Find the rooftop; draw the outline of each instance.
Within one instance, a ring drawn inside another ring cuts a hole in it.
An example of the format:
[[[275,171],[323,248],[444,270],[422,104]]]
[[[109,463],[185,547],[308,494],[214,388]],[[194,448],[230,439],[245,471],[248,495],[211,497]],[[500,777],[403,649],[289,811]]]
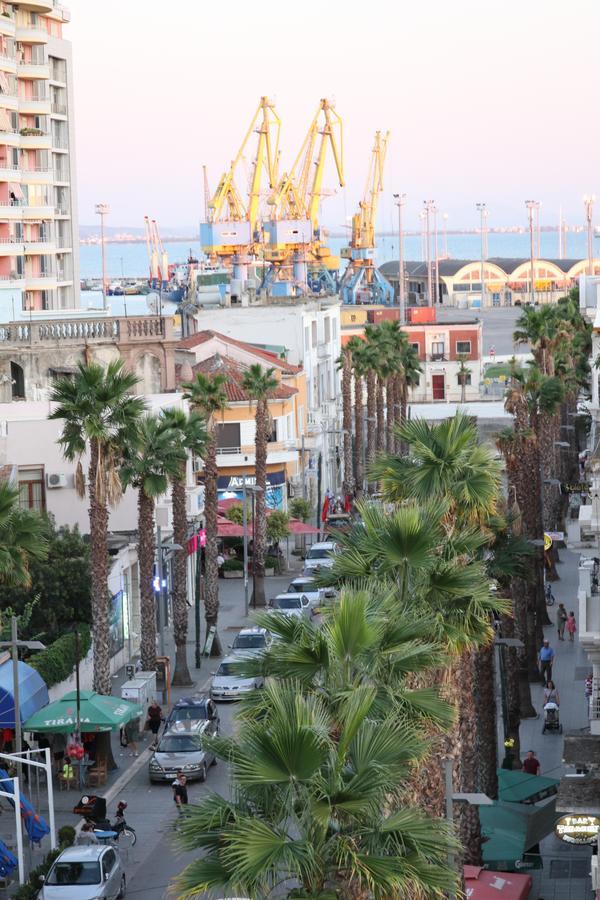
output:
[[[224,387],[228,402],[250,402],[251,398],[241,385],[248,368],[240,363],[217,353],[195,364],[192,368],[194,374],[200,372],[208,375],[223,374],[227,377]],[[296,389],[280,383],[271,396],[272,400],[286,400],[298,393]]]
[[[225,343],[247,351],[261,358],[271,366],[280,369],[282,374],[291,375],[303,371],[302,367],[293,365],[274,353],[255,344],[238,340],[219,332],[212,330],[203,330],[181,340],[177,346],[182,349],[192,349],[205,343],[215,338]]]

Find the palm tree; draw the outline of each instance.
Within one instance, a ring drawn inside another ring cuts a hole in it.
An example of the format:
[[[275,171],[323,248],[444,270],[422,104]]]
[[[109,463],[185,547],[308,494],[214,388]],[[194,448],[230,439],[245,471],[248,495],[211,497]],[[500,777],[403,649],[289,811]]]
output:
[[[216,458],[217,452],[216,415],[226,409],[227,399],[224,386],[228,378],[222,374],[205,375],[199,371],[193,382],[182,385],[185,391],[183,397],[191,402],[192,409],[200,413],[207,420],[208,440],[204,457],[204,511],[206,538],[205,553],[204,601],[207,632],[211,628],[216,629],[211,652],[215,655],[220,655],[221,645],[216,631],[219,611],[217,549],[218,551],[218,472]]]
[[[171,477],[171,491],[173,515],[173,541],[184,549],[175,552],[172,569],[173,577],[172,595],[173,613],[173,631],[176,648],[175,665],[171,684],[180,686],[192,684],[187,661],[188,608],[187,603],[187,552],[188,524],[186,506],[187,460],[183,457],[179,463],[177,473]],[[160,419],[163,427],[170,431],[178,454],[186,454],[190,451],[193,456],[200,457],[204,455],[208,440],[205,421],[203,417],[196,413],[185,414],[182,410],[175,408],[161,410]]]
[[[138,555],[141,613],[141,656],[142,666],[145,671],[153,671],[156,667],[156,602],[154,589],[155,535],[155,500],[167,492],[170,478],[177,476],[181,465],[186,459],[186,452],[179,444],[176,433],[164,427],[164,423],[158,416],[148,415],[140,420],[136,433],[125,449],[125,456],[120,475],[124,487],[132,487],[138,491]],[[162,582],[163,560],[158,558],[158,574]]]
[[[276,390],[279,383],[272,368],[264,370],[260,364],[252,364],[244,375],[241,385],[251,399],[256,402],[255,425],[255,468],[256,486],[261,489],[256,493],[255,502],[254,538],[253,549],[253,577],[254,591],[252,599],[253,606],[266,606],[264,581],[265,575],[265,558],[267,537],[266,500],[267,482],[266,477],[268,444],[271,431],[271,419],[267,403]]]
[[[365,438],[364,433],[363,381],[366,372],[365,361],[365,344],[363,340],[353,336],[348,342],[347,347],[351,355],[354,389],[354,415],[353,432],[354,440],[353,444],[354,456],[354,480],[357,497],[362,496],[364,475],[363,466],[364,442]]]
[[[458,381],[461,387],[461,398],[460,402],[464,405],[466,402],[466,387],[472,371],[466,364],[466,355],[458,353],[457,358],[459,362]]]
[[[267,653],[265,658],[239,662],[240,671],[255,667],[269,673],[266,690],[243,702],[236,738],[210,741],[219,757],[231,763],[234,788],[232,801],[213,795],[191,809],[179,828],[179,843],[184,849],[205,851],[177,878],[176,887],[183,900],[207,891],[263,897],[287,880],[296,885],[287,896],[325,898],[339,895],[357,900],[368,896],[439,897],[456,888],[456,875],[444,855],[457,849],[445,822],[432,820],[406,805],[402,788],[410,767],[422,760],[426,749],[423,734],[434,723],[447,728],[452,719],[449,709],[432,691],[409,690],[407,680],[442,662],[438,647],[428,639],[432,622],[397,617],[395,601],[363,592],[344,594],[322,629],[304,622],[275,622],[281,653]]]
[[[29,562],[44,559],[47,554],[48,547],[47,530],[43,519],[36,513],[19,507],[19,491],[2,482],[0,486],[0,584],[15,587],[28,587],[30,583]]]
[[[50,399],[57,405],[48,418],[64,420],[60,442],[65,458],[71,461],[77,460],[76,485],[79,495],[85,497],[85,483],[81,461],[85,453],[89,453],[87,484],[89,503],[92,589],[92,620],[94,671],[93,682],[95,691],[109,695],[112,690],[110,667],[108,575],[109,571],[108,540],[108,508],[121,498],[121,484],[118,474],[123,449],[129,442],[145,406],[143,399],[132,395],[137,382],[135,375],[125,371],[121,359],[109,364],[106,369],[96,363],[80,364],[74,378],[60,378],[55,382]]]
[[[343,440],[343,462],[344,470],[342,490],[345,496],[352,496],[354,492],[354,483],[352,449],[352,383],[353,379],[352,366],[352,349],[351,345],[346,345],[342,350],[337,362],[338,367],[342,372],[342,418]]]

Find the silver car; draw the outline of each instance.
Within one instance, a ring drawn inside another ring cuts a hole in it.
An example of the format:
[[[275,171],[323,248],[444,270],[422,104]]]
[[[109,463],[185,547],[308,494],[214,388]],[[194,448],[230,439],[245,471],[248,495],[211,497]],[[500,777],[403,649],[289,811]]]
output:
[[[305,594],[295,593],[297,594],[284,593],[269,601],[268,608],[268,612],[274,615],[284,615],[289,617],[302,618],[309,618],[314,614],[308,598]]]
[[[310,548],[304,562],[305,575],[313,575],[318,573],[319,569],[328,569],[333,567],[335,555],[341,551],[338,543],[334,541],[325,541],[314,543]]]
[[[243,696],[262,687],[265,679],[259,676],[248,677],[240,675],[237,669],[241,660],[239,656],[231,656],[224,658],[213,676],[210,689],[210,697],[214,700],[230,701],[239,700]]]
[[[242,628],[236,636],[233,643],[230,647],[233,654],[242,656],[253,656],[260,655],[263,651],[267,650],[272,642],[272,638],[268,631],[264,628],[256,626],[246,628]]]
[[[211,736],[218,733],[218,724],[214,721],[189,721],[177,723],[163,735],[149,763],[149,778],[151,783],[164,782],[172,783],[180,769],[189,781],[194,780],[205,781],[209,767],[217,762],[213,753],[203,746],[203,737],[207,735]]]
[[[301,576],[294,579],[290,584],[286,593],[293,594],[300,593],[307,596],[311,607],[318,607],[328,599],[332,599],[336,597],[336,591],[332,588],[317,587],[315,578],[310,576]]]
[[[97,900],[114,900],[125,897],[126,889],[126,879],[120,857],[116,849],[110,846],[92,844],[80,846],[75,845],[64,850],[53,864],[42,884],[42,888],[38,896],[39,900]]]

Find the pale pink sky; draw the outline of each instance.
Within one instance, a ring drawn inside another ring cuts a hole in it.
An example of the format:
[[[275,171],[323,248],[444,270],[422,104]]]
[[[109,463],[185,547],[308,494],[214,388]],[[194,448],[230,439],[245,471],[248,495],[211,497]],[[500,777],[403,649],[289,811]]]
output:
[[[144,213],[157,217],[163,226],[196,225],[202,214],[202,164],[207,164],[212,189],[234,154],[262,93],[273,99],[282,120],[282,166],[293,159],[321,96],[333,98],[344,122],[346,187],[324,203],[323,222],[340,226],[352,212],[363,189],[373,133],[378,129],[392,131],[379,226],[390,228],[392,218],[391,191],[407,192],[407,227],[415,227],[423,199],[432,197],[449,215],[449,227],[476,224],[475,201],[487,201],[492,225],[525,221],[524,199],[542,200],[542,222],[556,220],[560,203],[571,223],[583,218],[581,196],[588,192],[600,193],[598,162],[600,127],[595,101],[600,89],[595,61],[600,8],[597,0],[450,0],[293,0],[101,0],[66,0],[73,18],[64,31],[74,44],[80,219],[85,225],[94,222],[93,203],[102,200],[111,204],[110,224],[142,225]]]

